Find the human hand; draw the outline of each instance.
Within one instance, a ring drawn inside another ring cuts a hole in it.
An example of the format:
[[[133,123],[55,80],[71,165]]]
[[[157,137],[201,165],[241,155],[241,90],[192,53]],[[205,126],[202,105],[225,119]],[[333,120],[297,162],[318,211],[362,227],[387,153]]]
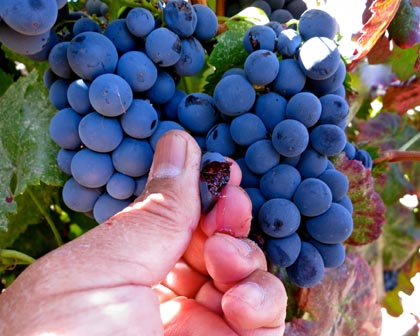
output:
[[[239,187],[240,171],[237,165],[232,165],[230,184],[223,189],[222,197],[207,215],[200,215],[199,172],[201,153],[193,138],[183,131],[171,131],[162,137],[158,144],[145,192],[131,205],[107,221],[74,240],[51,252],[27,268],[0,297],[0,335],[8,336],[23,335],[147,335],[283,335],[287,296],[280,280],[268,272],[264,254],[255,243],[245,238],[250,229],[251,205],[246,193]]]

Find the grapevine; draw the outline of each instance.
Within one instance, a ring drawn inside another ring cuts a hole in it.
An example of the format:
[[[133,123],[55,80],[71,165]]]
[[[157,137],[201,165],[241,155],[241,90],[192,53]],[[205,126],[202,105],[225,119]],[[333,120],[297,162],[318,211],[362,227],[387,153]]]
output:
[[[369,55],[374,63],[372,50],[390,25],[389,42],[396,41],[402,50],[418,46],[419,38],[408,29],[399,34],[395,26],[408,15],[410,22],[419,22],[420,8],[405,1],[394,1],[387,8],[392,15],[380,24],[380,32],[373,32],[380,19],[380,1],[371,1],[371,17],[367,19],[354,56],[347,59],[340,51],[340,27],[333,14],[318,8],[309,8],[303,0],[269,1],[166,1],[98,0],[76,1],[43,0],[39,10],[26,1],[18,10],[7,0],[0,4],[0,40],[6,59],[16,57],[35,70],[26,77],[38,83],[36,68],[42,69],[41,82],[47,92],[45,102],[50,110],[47,134],[53,153],[54,178],[38,181],[50,185],[56,195],[48,199],[53,218],[29,188],[15,192],[20,176],[7,176],[5,219],[10,220],[20,196],[28,195],[47,222],[58,245],[63,244],[63,223],[67,231],[74,218],[87,225],[77,235],[95,225],[99,225],[132,203],[144,190],[157,142],[164,133],[174,129],[185,130],[195,138],[203,153],[200,187],[203,215],[211,210],[229,179],[230,158],[238,163],[242,173],[241,185],[251,200],[253,217],[250,237],[264,250],[269,270],[285,283],[291,298],[288,325],[290,336],[307,327],[302,311],[309,312],[320,291],[347,271],[365,280],[372,291],[378,281],[390,281],[380,292],[384,296],[397,287],[399,277],[412,277],[418,267],[418,240],[407,246],[408,254],[400,258],[384,247],[382,271],[376,274],[371,271],[369,253],[358,248],[383,244],[393,229],[387,221],[397,222],[398,215],[387,210],[396,200],[386,187],[390,175],[399,180],[399,195],[404,191],[420,195],[415,174],[420,155],[417,150],[419,102],[414,94],[409,96],[410,115],[390,116],[387,110],[374,117],[352,109],[359,93],[350,79]],[[0,251],[14,251],[19,232],[12,238],[6,237]],[[411,211],[394,210],[413,217],[413,230],[418,230],[418,205]],[[16,265],[32,263],[32,257],[16,251]],[[389,127],[368,138],[376,129],[374,121],[382,118]],[[397,132],[407,123],[398,147],[388,136]],[[404,78],[400,87],[418,89],[418,80]],[[377,323],[380,303],[378,298],[368,318]],[[386,95],[385,106],[396,106]],[[2,264],[11,263],[7,253]],[[391,170],[402,162],[400,171]],[[376,99],[370,91],[367,99]],[[60,233],[53,220],[59,223]]]

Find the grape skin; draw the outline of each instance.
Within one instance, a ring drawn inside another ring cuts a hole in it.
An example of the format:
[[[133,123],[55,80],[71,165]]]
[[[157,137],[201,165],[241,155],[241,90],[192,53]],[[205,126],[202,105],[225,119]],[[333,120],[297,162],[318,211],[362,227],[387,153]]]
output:
[[[301,182],[301,175],[297,169],[287,164],[280,163],[262,176],[260,182],[259,187],[263,195],[268,199],[275,198],[279,198],[292,199],[293,195],[294,195],[297,188]]]
[[[155,25],[155,20],[153,16],[150,11],[149,11],[144,8],[132,8],[128,13],[126,18],[126,22],[127,28],[134,36],[141,37],[145,37],[154,29]]]
[[[68,87],[67,92],[67,100],[69,104],[75,111],[81,115],[85,115],[94,109],[93,108],[90,103],[89,96],[89,91],[90,83],[82,79],[77,79],[71,83]]]
[[[287,100],[279,94],[275,92],[269,92],[259,95],[256,99],[256,101],[254,106],[255,114],[262,120],[266,127],[269,132],[272,132],[276,125],[280,122],[285,119],[285,112],[287,104]]]
[[[245,154],[245,161],[248,167],[252,172],[256,174],[263,175],[278,164],[280,160],[280,155],[273,146],[272,141],[267,139],[263,139],[256,142],[249,146]]]
[[[256,115],[252,113],[246,113],[234,118],[231,122],[230,127],[230,132],[233,139],[238,145],[244,146],[248,146],[257,141],[263,139],[267,136],[267,131],[264,124],[260,118]]]
[[[182,52],[182,45],[180,37],[169,29],[164,27],[161,27],[154,30],[147,36],[145,45],[145,49],[146,53],[155,64],[162,67],[167,67],[171,66],[175,64],[180,60]]]
[[[267,26],[263,25],[256,25],[249,28],[244,35],[243,41],[243,45],[246,51],[250,53],[256,50],[263,49],[273,51],[275,50],[276,39],[276,35],[273,29]]]
[[[295,262],[299,255],[301,248],[301,239],[297,233],[293,233],[287,237],[281,238],[271,238],[267,239],[265,246],[265,250],[268,258],[273,264],[279,267],[289,267]]]
[[[107,193],[103,193],[97,200],[93,208],[93,215],[96,221],[100,224],[104,222],[117,213],[125,208],[130,205],[131,202],[128,200],[119,200],[112,197]]]
[[[318,9],[309,9],[302,13],[299,21],[298,28],[301,35],[304,40],[308,40],[314,37],[326,37],[333,40],[338,31],[338,25],[335,19],[329,14],[325,11]]]
[[[218,123],[210,129],[207,134],[206,139],[205,146],[208,151],[216,152],[220,153],[225,156],[231,156],[235,153],[236,145],[230,133],[230,126],[226,123]]]
[[[311,131],[310,136],[310,141],[311,145],[315,150],[324,155],[328,156],[332,156],[340,153],[344,148],[347,140],[346,135],[342,128],[338,126],[330,124],[325,124],[314,127]]]
[[[183,37],[187,37],[191,36],[194,32],[196,28],[197,22],[197,16],[196,12],[193,7],[190,3],[183,0],[169,0],[166,5],[163,11],[163,19],[170,29],[174,31],[178,36]]]
[[[106,185],[106,190],[110,196],[116,199],[123,200],[130,198],[133,194],[135,190],[136,185],[135,181],[132,177],[116,172],[111,177],[108,181]]]
[[[275,53],[268,50],[261,49],[255,51],[248,55],[245,61],[244,65],[244,69],[247,77],[250,82],[255,85],[267,85],[273,81],[276,77],[279,69],[279,62]]]
[[[315,125],[318,121],[321,115],[322,110],[322,106],[320,101],[313,93],[309,92],[299,92],[290,98],[287,104],[285,113],[287,118],[296,120],[300,122],[309,128]]]
[[[88,212],[92,210],[96,201],[101,194],[101,190],[96,188],[87,188],[81,185],[71,176],[65,183],[63,188],[62,193],[63,200],[67,207],[74,211],[81,212]]]
[[[120,118],[121,126],[125,133],[134,138],[139,139],[146,139],[150,137],[155,131],[159,123],[158,119],[158,114],[155,109],[150,103],[145,100],[141,99],[134,99],[132,103],[126,113],[122,114]]]
[[[321,180],[317,178],[307,178],[302,181],[297,188],[293,198],[293,202],[295,203],[300,212],[303,216],[312,217],[318,216],[326,212],[330,207],[332,203],[332,195],[331,191],[326,183]]]
[[[218,18],[210,7],[200,4],[194,4],[193,7],[197,17],[197,23],[193,34],[198,40],[202,41],[206,41],[211,39],[216,36],[218,28]]]
[[[51,120],[49,130],[52,140],[56,143],[62,148],[73,150],[78,149],[82,143],[78,132],[79,124],[81,120],[81,116],[74,111],[73,109],[69,108],[64,108],[56,113]]]
[[[304,152],[308,145],[309,141],[309,134],[307,128],[300,122],[296,120],[290,119],[286,119],[277,124],[273,131],[272,136],[272,141],[273,145],[278,152],[280,154],[287,157],[293,157],[299,155]]]

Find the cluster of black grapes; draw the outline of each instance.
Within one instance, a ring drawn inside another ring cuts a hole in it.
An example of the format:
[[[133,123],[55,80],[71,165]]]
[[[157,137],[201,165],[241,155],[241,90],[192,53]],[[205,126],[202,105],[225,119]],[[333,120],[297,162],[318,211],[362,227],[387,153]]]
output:
[[[352,233],[352,203],[347,195],[348,181],[344,174],[335,169],[330,159],[344,151],[351,156],[351,145],[347,140],[345,132],[349,107],[345,99],[344,81],[347,70],[334,41],[338,28],[335,19],[324,11],[316,9],[306,10],[300,18],[297,30],[274,21],[249,28],[243,38],[243,45],[248,54],[243,66],[226,71],[211,93],[187,93],[177,88],[179,78],[200,73],[207,55],[201,42],[211,40],[217,33],[218,24],[216,15],[206,6],[194,5],[182,0],[169,0],[162,9],[161,19],[142,7],[130,9],[124,17],[110,22],[103,32],[96,21],[82,16],[73,24],[71,39],[55,43],[49,50],[47,56],[50,68],[45,72],[44,81],[49,91],[51,103],[59,110],[50,122],[50,136],[61,148],[57,157],[58,165],[69,177],[63,188],[63,200],[72,210],[88,214],[101,223],[131,203],[144,189],[157,141],[169,129],[185,129],[193,135],[204,152],[216,152],[235,159],[241,168],[243,176],[241,184],[250,197],[253,207],[253,220],[251,237],[260,242],[271,264],[286,269],[289,278],[299,287],[310,287],[322,281],[325,267],[338,267],[345,259],[344,242]],[[0,5],[1,25],[5,26],[8,11],[14,8],[11,0]],[[0,41],[11,47],[7,40],[0,32]],[[29,7],[33,18],[38,8]]]
[[[226,12],[227,16],[232,16],[236,14],[243,9],[250,6],[256,7],[262,9],[266,14],[270,21],[278,22],[282,24],[286,23],[293,19],[299,19],[302,14],[307,8],[306,3],[302,0],[226,0]]]

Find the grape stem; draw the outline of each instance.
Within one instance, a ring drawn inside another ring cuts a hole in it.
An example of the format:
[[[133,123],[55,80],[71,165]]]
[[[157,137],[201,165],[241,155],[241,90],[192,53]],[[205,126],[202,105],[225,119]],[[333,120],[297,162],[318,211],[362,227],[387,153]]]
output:
[[[390,150],[385,152],[384,152],[382,156],[378,158],[373,161],[375,164],[383,162],[397,162],[416,161],[420,161],[420,151],[408,151],[394,150]]]
[[[58,246],[59,246],[63,245],[63,241],[55,225],[55,224],[50,215],[45,209],[44,207],[30,189],[26,190],[29,194],[29,195],[39,210],[46,220],[51,230],[52,231]]]
[[[21,252],[15,250],[5,249],[0,249],[0,265],[3,266],[27,265],[29,265],[35,261],[35,259]]]

